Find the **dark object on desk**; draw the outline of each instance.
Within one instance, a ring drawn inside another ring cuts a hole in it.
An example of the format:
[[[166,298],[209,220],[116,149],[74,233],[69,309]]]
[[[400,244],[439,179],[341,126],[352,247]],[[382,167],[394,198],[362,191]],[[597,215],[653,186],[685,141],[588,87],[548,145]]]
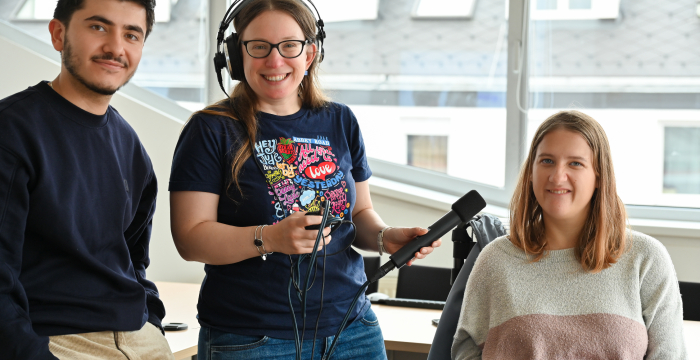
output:
[[[381,257],[363,257],[366,276],[369,278],[375,274],[379,270]],[[366,295],[378,292],[378,281],[370,284],[365,292]]]
[[[499,219],[494,216],[487,214],[483,214],[480,218],[470,221],[469,225],[472,229],[474,238],[476,236],[476,244],[472,247],[466,260],[460,270],[449,294],[434,337],[427,360],[451,360],[451,348],[461,309],[466,284],[475,262],[481,250],[493,240],[507,233]]]
[[[451,288],[450,282],[451,268],[445,268],[414,265],[412,266],[405,266],[399,269],[396,294],[397,298],[443,301],[446,300]]]
[[[370,300],[372,304],[379,304],[392,306],[409,307],[415,308],[434,309],[443,310],[446,301],[422,300],[417,299],[395,298],[389,298],[385,299]]]
[[[433,319],[432,322],[433,325],[437,327],[439,323],[439,319]]]
[[[175,331],[186,330],[188,329],[188,325],[184,323],[167,323],[163,324],[164,331]]]
[[[679,282],[679,286],[683,304],[683,319],[685,320],[700,321],[700,283],[684,282]]]

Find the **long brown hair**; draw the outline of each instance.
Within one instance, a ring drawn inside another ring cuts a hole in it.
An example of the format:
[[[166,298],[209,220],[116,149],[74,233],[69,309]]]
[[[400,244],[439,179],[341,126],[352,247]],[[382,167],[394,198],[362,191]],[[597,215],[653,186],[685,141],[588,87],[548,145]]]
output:
[[[535,134],[526,160],[521,169],[519,179],[510,204],[510,241],[517,247],[534,256],[533,262],[538,261],[546,255],[545,227],[542,210],[535,197],[532,183],[533,169],[537,148],[545,136],[550,132],[557,129],[564,129],[580,134],[587,142],[593,153],[593,166],[598,184],[592,198],[589,213],[575,248],[576,257],[587,272],[596,273],[611,266],[625,252],[627,223],[626,211],[623,203],[617,194],[615,177],[608,139],[601,125],[591,117],[579,111],[571,110],[559,112],[551,116],[540,125]]]
[[[240,192],[239,175],[244,163],[253,153],[251,145],[255,140],[258,129],[258,97],[245,78],[236,85],[230,97],[222,100],[192,115],[203,114],[225,116],[236,122],[245,129],[249,141],[242,141],[234,152],[231,168],[231,181]],[[313,15],[308,8],[299,0],[255,0],[245,6],[236,16],[233,23],[236,33],[241,34],[254,19],[264,12],[276,10],[284,12],[294,18],[307,39],[316,39],[316,23]],[[327,105],[329,100],[325,94],[321,91],[318,79],[318,56],[316,56],[308,70],[308,75],[304,76],[299,88],[299,96],[302,101],[302,107],[311,108],[319,108]],[[245,54],[244,49],[240,53]]]

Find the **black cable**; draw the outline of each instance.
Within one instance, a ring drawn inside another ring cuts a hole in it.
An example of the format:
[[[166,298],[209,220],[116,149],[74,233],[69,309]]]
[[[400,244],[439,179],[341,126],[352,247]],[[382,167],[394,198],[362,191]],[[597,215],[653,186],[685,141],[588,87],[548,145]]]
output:
[[[344,329],[346,325],[350,315],[352,311],[356,305],[357,301],[359,298],[370,284],[370,280],[367,280],[361,287],[355,296],[342,322],[331,345],[328,350],[327,354],[323,358],[323,360],[329,359],[332,354],[334,350],[341,333]]]
[[[330,201],[325,200],[322,218],[314,245],[309,260],[309,264],[307,268],[306,275],[305,284],[309,284],[312,270],[316,264],[316,258],[318,251],[318,246],[321,239],[324,238],[323,233],[326,223],[330,214]],[[306,316],[306,303],[308,291],[311,288],[305,286],[305,290],[301,293],[302,326],[301,344],[303,349],[303,339],[305,334]],[[325,270],[325,263],[324,268]]]
[[[292,280],[291,278],[288,287],[288,297],[290,309],[290,313],[292,317],[293,326],[295,338],[296,360],[301,360],[301,346],[297,329],[297,325],[296,318],[292,302],[291,291]]]
[[[356,230],[356,226],[352,221],[346,220],[341,221],[341,225],[346,223],[352,225],[353,229],[353,238],[351,242],[344,248],[343,249],[331,254],[327,255],[328,256],[332,256],[346,251],[354,242],[356,238],[357,231]]]
[[[317,259],[319,242],[323,239],[321,244],[323,258],[322,273],[321,298],[315,326],[312,350],[312,360],[315,353],[315,343],[317,338],[318,328],[322,311],[325,286],[325,265],[328,257],[339,254],[345,251],[353,244],[356,237],[356,226],[352,221],[346,220],[341,221],[338,227],[344,224],[349,224],[353,226],[353,238],[345,248],[331,254],[326,253],[325,235],[323,235],[323,230],[326,226],[327,220],[330,214],[330,207],[328,203],[324,208],[324,212],[312,253],[299,255],[296,262],[293,259],[290,254],[290,282],[288,292],[288,297],[290,305],[290,312],[292,313],[295,338],[295,345],[297,352],[297,359],[300,360],[303,349],[303,342],[305,333],[306,319],[306,305],[307,293],[311,288],[315,282],[319,265]],[[297,297],[301,303],[302,317],[302,333],[300,337],[292,303],[291,288],[293,284],[297,292]],[[308,257],[309,263],[306,271],[305,282],[302,282],[301,271],[301,265]],[[347,323],[349,317],[349,313],[354,307],[359,295],[353,301],[349,310],[345,317],[343,324]],[[313,279],[311,279],[311,269],[313,266]]]
[[[314,333],[313,343],[311,356],[311,360],[313,360],[315,352],[315,348],[316,342],[319,323],[323,306],[323,302],[325,287],[325,270],[326,260],[327,256],[325,250],[325,235],[324,237],[324,241],[322,245],[323,249],[323,257],[322,280],[321,295],[319,309],[317,316]]]

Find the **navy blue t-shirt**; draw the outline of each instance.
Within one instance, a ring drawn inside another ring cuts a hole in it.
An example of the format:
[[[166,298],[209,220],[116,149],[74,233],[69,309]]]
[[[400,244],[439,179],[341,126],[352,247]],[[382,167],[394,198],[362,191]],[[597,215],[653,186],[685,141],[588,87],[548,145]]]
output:
[[[371,175],[360,130],[356,118],[347,106],[331,102],[325,108],[303,109],[289,117],[258,113],[259,128],[255,144],[255,155],[244,163],[239,179],[242,195],[231,181],[232,156],[243,141],[248,141],[231,118],[204,114],[195,114],[184,129],[175,149],[169,191],[202,191],[220,195],[218,207],[218,222],[241,227],[276,223],[284,218],[289,209],[298,208],[305,211],[317,210],[322,200],[330,200],[332,215],[350,220],[356,197],[355,183],[367,180]],[[289,306],[288,291],[290,276],[290,260],[288,255],[275,253],[268,256],[266,261],[256,257],[233,264],[217,266],[205,265],[206,277],[202,285],[198,305],[199,321],[201,325],[241,335],[266,335],[274,338],[293,339],[294,335]],[[344,225],[335,232],[327,249],[328,255],[349,247],[339,254],[328,257],[325,264],[319,255],[319,265],[325,265],[325,287],[321,317],[318,329],[318,336],[329,336],[335,334],[354,296],[366,280],[362,258],[349,244],[353,238],[352,226]],[[310,338],[313,334],[321,297],[322,273],[318,270],[314,284],[307,294],[307,321],[305,338]],[[363,293],[349,319],[354,319],[368,309],[369,303]],[[292,286],[292,298],[301,332],[300,303]],[[260,161],[264,174],[253,161]],[[305,275],[307,260],[300,272]],[[255,246],[251,237],[250,246]]]

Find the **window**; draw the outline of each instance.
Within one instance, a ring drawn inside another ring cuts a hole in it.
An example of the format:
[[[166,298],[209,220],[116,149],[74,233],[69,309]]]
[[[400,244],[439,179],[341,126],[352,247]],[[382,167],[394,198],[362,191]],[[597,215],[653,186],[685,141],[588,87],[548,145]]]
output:
[[[447,168],[447,148],[448,136],[433,136],[409,135],[407,141],[407,164],[411,166],[422,168],[439,172],[445,173]]]
[[[368,20],[376,20],[378,11],[379,0],[356,0],[344,2],[341,2],[337,0],[315,0],[313,2],[317,9],[321,17],[326,24],[333,22]]]
[[[415,1],[412,13],[412,17],[416,19],[435,19],[458,18],[472,18],[477,0],[415,0]]]
[[[208,54],[209,44],[207,22],[207,5],[209,0],[159,0],[155,9],[155,24],[146,44],[138,69],[131,82],[177,102],[182,106],[192,111],[204,108],[205,65],[211,61]],[[47,31],[47,24],[52,19],[57,0],[1,0],[4,6],[0,6],[0,19],[10,21],[13,25],[45,42],[50,43],[50,38]],[[9,9],[20,9],[15,12]]]
[[[16,15],[16,19],[31,20],[49,20],[53,18],[53,13],[56,6],[57,0],[26,0]]]
[[[665,127],[664,140],[664,155],[663,192],[669,194],[696,194],[700,195],[700,127],[683,127],[669,126]]]
[[[23,20],[49,20],[53,19],[53,14],[58,0],[26,0],[21,6],[14,19]],[[179,1],[177,0],[167,0],[163,1],[158,1],[155,11],[155,18],[156,22],[169,22],[170,20],[172,7]]]
[[[411,6],[418,6],[419,12],[437,9],[454,11],[450,4],[469,4],[469,1],[438,1],[393,0],[380,2],[379,15],[373,22],[333,23],[326,25],[325,59],[321,65],[321,84],[333,100],[347,104],[354,112],[360,124],[368,155],[374,161],[381,161],[381,166],[371,165],[375,175],[463,196],[465,186],[445,185],[444,181],[468,181],[494,189],[505,187],[506,121],[506,75],[508,25],[503,17],[504,3],[500,1],[485,1],[471,2],[475,16],[471,21],[448,20],[428,17],[415,22]],[[438,167],[430,146],[422,145],[425,138],[441,138],[438,152],[443,159]],[[420,172],[420,176],[403,174],[406,169]],[[443,174],[419,170],[415,167],[435,169]]]
[[[620,0],[531,0],[532,7],[530,16],[532,20],[592,20],[615,19],[619,18],[620,6]]]
[[[574,22],[534,20],[534,14],[540,10],[532,9],[533,19],[529,24],[529,140],[541,121],[559,110],[576,108],[592,116],[603,126],[611,145],[619,195],[627,205],[683,207],[698,208],[700,203],[700,99],[697,95],[700,81],[700,56],[693,51],[697,38],[691,20],[696,17],[692,9],[675,7],[666,2],[641,3],[632,1],[626,3],[626,16],[617,22],[591,22],[582,27]]]

